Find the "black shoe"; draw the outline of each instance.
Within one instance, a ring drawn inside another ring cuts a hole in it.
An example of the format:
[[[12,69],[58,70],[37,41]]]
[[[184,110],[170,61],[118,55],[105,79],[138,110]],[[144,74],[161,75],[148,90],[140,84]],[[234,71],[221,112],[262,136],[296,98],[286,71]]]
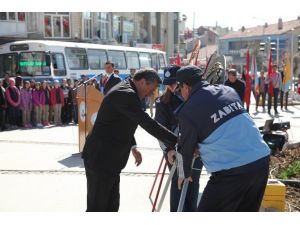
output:
[[[279,114],[277,110],[275,110],[275,115],[278,115]]]
[[[268,114],[271,114],[270,110],[268,110]]]

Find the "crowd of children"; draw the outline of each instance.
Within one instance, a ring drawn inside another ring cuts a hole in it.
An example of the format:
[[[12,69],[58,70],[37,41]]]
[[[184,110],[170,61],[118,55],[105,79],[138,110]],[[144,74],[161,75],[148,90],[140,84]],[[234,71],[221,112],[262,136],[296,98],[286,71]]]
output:
[[[39,82],[34,80],[28,81],[23,81],[21,77],[11,78],[8,73],[3,80],[0,80],[0,131],[7,130],[16,129],[21,127],[26,128],[30,128],[34,127],[41,128],[52,124],[58,126],[71,124],[69,123],[77,124],[77,113],[76,88],[79,84],[80,80],[63,79],[61,85],[57,79],[52,83],[48,81]]]

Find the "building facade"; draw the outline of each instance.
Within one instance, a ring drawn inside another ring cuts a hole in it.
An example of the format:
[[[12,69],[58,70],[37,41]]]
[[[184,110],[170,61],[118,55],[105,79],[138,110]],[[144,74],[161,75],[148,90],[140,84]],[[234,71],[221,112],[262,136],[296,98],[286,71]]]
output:
[[[296,20],[283,22],[282,19],[278,19],[278,23],[274,24],[260,26],[249,28],[242,27],[239,31],[231,33],[220,38],[218,44],[218,50],[220,54],[224,54],[227,58],[229,63],[237,67],[237,68],[241,73],[245,62],[245,58],[248,48],[251,54],[255,53],[256,55],[258,70],[267,70],[267,64],[268,50],[272,48],[272,58],[273,62],[278,64],[279,68],[282,68],[283,64],[283,60],[285,53],[293,56],[293,65],[294,74],[299,74],[297,62],[297,58],[299,58],[298,45],[298,37],[300,34],[300,17]]]
[[[126,12],[0,12],[0,44],[16,40],[33,39],[58,40],[66,41],[85,42],[114,45],[137,46],[140,44],[149,44],[144,47],[158,48],[165,51],[168,57],[173,56],[178,48],[179,36],[178,19],[179,21],[179,13],[175,12],[148,12],[144,13]]]

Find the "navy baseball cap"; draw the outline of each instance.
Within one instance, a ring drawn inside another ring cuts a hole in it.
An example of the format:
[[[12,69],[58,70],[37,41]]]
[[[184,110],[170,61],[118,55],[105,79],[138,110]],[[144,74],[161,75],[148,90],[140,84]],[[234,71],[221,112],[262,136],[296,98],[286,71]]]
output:
[[[180,83],[185,83],[188,85],[192,86],[196,83],[202,79],[202,71],[199,67],[192,65],[186,65],[188,66],[181,67],[176,73],[176,80]]]
[[[164,69],[164,76],[163,85],[170,85],[176,83],[176,73],[181,67],[177,65],[170,65]]]

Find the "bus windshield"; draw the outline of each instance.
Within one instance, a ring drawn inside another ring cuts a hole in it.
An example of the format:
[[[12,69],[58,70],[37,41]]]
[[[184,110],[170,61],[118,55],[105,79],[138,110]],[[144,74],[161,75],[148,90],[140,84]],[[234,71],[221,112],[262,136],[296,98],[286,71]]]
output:
[[[47,61],[47,56],[45,52],[22,52],[20,53],[19,64],[19,70],[22,76],[35,76],[46,75],[50,75],[50,64],[48,59]]]

